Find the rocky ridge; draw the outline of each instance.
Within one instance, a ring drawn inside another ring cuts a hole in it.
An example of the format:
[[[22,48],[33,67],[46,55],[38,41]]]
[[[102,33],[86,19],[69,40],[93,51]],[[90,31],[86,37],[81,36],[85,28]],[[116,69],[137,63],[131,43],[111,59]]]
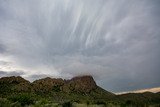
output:
[[[64,80],[60,78],[53,78],[47,77],[42,79],[36,80],[33,82],[32,83],[26,80],[19,76],[15,77],[16,76],[12,76],[10,77],[6,77],[0,78],[0,84],[6,83],[9,84],[14,84],[14,87],[11,88],[16,91],[31,92],[48,92],[53,91],[58,92],[60,91],[68,93],[72,92],[83,93],[88,93],[95,89],[96,89],[97,85],[92,76],[83,76],[75,77],[69,80]]]
[[[122,105],[125,104],[131,105],[132,104],[138,106],[136,107],[141,107],[138,105],[148,105],[153,104],[157,106],[155,107],[159,107],[160,101],[160,93],[153,93],[149,92],[141,93],[131,93],[119,95],[116,95],[112,93],[105,90],[97,85],[92,76],[87,75],[85,76],[81,76],[75,77],[69,80],[65,80],[60,78],[51,78],[49,77],[37,80],[33,81],[35,82],[30,82],[19,76],[15,77],[15,76],[8,77],[4,77],[0,78],[0,98],[7,98],[12,101],[12,97],[17,99],[18,97],[20,102],[21,100],[22,102],[21,98],[27,99],[28,98],[32,98],[33,95],[34,100],[37,101],[43,99],[48,99],[48,101],[52,101],[61,104],[69,101],[72,102],[77,102],[103,104],[107,104],[111,102]]]

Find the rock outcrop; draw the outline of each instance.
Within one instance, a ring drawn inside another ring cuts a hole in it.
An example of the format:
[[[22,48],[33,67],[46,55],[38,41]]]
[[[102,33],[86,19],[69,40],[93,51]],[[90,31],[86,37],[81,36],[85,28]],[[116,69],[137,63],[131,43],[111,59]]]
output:
[[[48,77],[46,78],[34,81],[32,84],[33,88],[34,91],[43,92],[48,92],[53,90],[54,91],[60,91],[60,86],[64,85],[64,80],[62,79],[57,79]]]
[[[2,86],[6,87],[6,91],[9,90],[13,91],[16,92],[14,91],[19,92],[30,92],[32,89],[30,82],[19,76],[15,77],[17,76],[12,76],[10,77],[4,77],[0,78],[0,84],[2,88]]]
[[[29,81],[28,81],[23,78],[19,76],[15,77],[17,76],[13,76],[9,77],[4,77],[0,78],[0,83],[7,83],[14,84],[25,83],[29,83]]]
[[[75,77],[70,80],[66,81],[66,82],[62,88],[63,91],[68,92],[80,92],[87,93],[95,89],[97,85],[96,84],[92,76],[78,76],[80,77]]]

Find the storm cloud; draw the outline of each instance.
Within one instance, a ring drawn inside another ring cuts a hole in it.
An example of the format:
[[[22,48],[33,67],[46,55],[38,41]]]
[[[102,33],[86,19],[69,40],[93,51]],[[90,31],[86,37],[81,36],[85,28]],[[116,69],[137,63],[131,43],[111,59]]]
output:
[[[160,86],[160,59],[159,61],[160,53],[160,6],[160,0],[118,0],[52,0],[25,0],[27,1],[17,0],[12,1],[6,0],[0,0],[0,62],[10,62],[6,67],[5,64],[1,64],[0,70],[7,72],[17,70],[26,72],[23,76],[31,79],[46,76],[68,78],[79,75],[93,75],[98,84],[104,88],[111,91],[116,92],[126,91],[138,89],[155,87]]]

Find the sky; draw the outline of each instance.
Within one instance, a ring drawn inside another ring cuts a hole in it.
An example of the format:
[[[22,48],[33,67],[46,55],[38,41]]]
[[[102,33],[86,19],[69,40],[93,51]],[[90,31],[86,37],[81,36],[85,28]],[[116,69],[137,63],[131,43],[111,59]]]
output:
[[[7,76],[17,76],[19,75],[31,81],[48,76],[55,78],[60,78],[69,79],[75,76],[84,75],[92,75],[99,86],[100,86],[109,91],[116,92],[121,92],[156,87],[160,86],[160,30],[160,0],[0,0],[0,77]]]

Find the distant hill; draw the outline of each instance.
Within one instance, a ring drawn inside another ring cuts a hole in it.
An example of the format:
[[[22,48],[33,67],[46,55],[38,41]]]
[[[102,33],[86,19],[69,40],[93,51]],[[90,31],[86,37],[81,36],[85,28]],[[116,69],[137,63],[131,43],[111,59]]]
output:
[[[8,77],[4,77],[0,78],[0,106],[4,107],[1,105],[3,101],[6,102],[5,99],[9,102],[11,103],[20,102],[21,106],[25,106],[27,101],[28,103],[26,104],[35,104],[35,102],[40,101],[42,100],[40,99],[45,99],[50,102],[58,103],[59,104],[63,104],[67,102],[69,102],[74,103],[72,102],[91,104],[105,104],[103,105],[111,104],[123,106],[127,105],[141,105],[143,106],[147,104],[148,105],[155,105],[160,104],[160,94],[158,93],[144,92],[146,93],[131,93],[119,95],[114,95],[116,94],[107,91],[98,86],[97,85],[92,76],[87,75],[85,76],[81,76],[75,77],[69,80],[65,80],[60,78],[51,78],[49,77],[33,81],[32,83],[19,76],[15,77],[15,76]]]
[[[117,94],[117,95],[129,93],[138,93],[151,92],[155,93],[160,92],[160,87],[156,87],[152,88],[149,88],[137,90],[131,91],[126,92],[128,91],[124,92],[115,93]]]

